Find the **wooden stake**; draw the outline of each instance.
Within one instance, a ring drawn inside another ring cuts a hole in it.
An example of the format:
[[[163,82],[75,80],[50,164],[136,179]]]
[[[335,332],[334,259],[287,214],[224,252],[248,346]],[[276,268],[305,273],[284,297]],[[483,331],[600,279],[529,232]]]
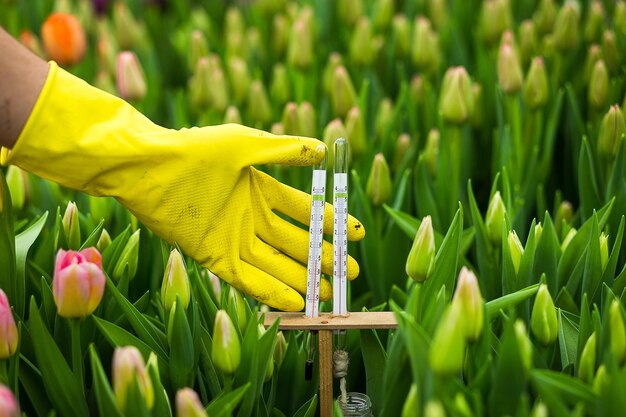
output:
[[[329,313],[321,313],[319,317],[311,318],[305,316],[301,313],[270,312],[265,314],[264,326],[269,327],[277,320],[279,320],[279,330],[319,330],[318,338],[319,354],[320,397],[320,417],[331,417],[333,405],[333,364],[332,359],[333,351],[332,340],[333,330],[341,330],[356,329],[360,330],[371,329],[391,329],[397,327],[397,321],[393,312],[353,312],[346,316],[334,316]]]
[[[320,417],[332,417],[333,397],[333,365],[332,358],[333,354],[332,337],[332,330],[319,330],[319,364],[320,386]]]

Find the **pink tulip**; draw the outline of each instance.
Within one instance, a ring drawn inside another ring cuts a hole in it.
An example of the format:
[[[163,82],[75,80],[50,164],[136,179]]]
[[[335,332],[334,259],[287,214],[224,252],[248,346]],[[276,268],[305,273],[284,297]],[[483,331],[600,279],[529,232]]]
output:
[[[136,55],[130,51],[123,51],[118,54],[117,59],[117,86],[120,97],[127,100],[141,100],[146,94],[146,84],[144,72]]]
[[[18,343],[18,334],[16,325],[7,296],[1,288],[0,291],[0,359],[6,359],[15,353]]]
[[[20,411],[19,406],[16,401],[15,397],[12,392],[8,387],[4,385],[0,385],[0,417],[20,417]]]
[[[85,317],[92,314],[101,301],[104,292],[105,278],[102,268],[101,254],[94,248],[88,248],[81,251],[69,251],[59,250],[56,258],[53,282],[53,292],[59,315],[63,317],[72,318]]]

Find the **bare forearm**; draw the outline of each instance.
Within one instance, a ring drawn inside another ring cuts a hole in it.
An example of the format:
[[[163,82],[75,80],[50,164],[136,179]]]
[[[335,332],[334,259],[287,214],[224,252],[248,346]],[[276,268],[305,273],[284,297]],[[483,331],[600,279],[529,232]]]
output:
[[[2,56],[0,60],[0,146],[11,148],[15,144],[37,100],[45,82],[48,71],[48,64],[43,60],[35,55],[8,34],[4,29],[0,27],[0,52]]]

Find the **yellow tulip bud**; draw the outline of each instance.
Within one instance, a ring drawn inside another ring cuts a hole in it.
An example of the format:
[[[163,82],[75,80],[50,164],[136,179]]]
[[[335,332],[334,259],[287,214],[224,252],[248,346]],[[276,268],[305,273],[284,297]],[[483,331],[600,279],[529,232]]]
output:
[[[62,220],[62,224],[64,229],[65,235],[68,241],[69,247],[72,249],[79,249],[81,245],[81,236],[79,220],[78,208],[74,202],[70,201],[67,206],[64,214]]]
[[[96,248],[102,253],[111,243],[112,241],[110,236],[106,229],[102,229],[102,231],[98,241],[96,244]]]
[[[601,267],[602,271],[604,271],[608,263],[609,256],[608,241],[608,235],[607,235],[603,232],[602,232],[599,238],[600,254]]]
[[[514,268],[516,274],[518,274],[522,256],[524,252],[524,249],[522,245],[516,232],[512,230],[509,232],[507,240],[508,246]]]
[[[170,311],[178,296],[183,307],[186,311],[190,301],[191,292],[189,279],[183,258],[178,250],[175,247],[171,252],[166,266],[161,288],[161,299],[165,310]]]
[[[176,396],[176,407],[177,417],[208,417],[204,407],[201,402],[197,394],[193,389],[187,387],[177,391]]]
[[[122,410],[126,409],[126,402],[129,385],[136,381],[147,408],[151,409],[154,403],[154,392],[152,382],[141,355],[138,349],[133,346],[117,347],[113,355],[112,375],[113,383],[113,389],[117,403]]]
[[[382,153],[378,153],[374,158],[366,186],[366,193],[374,206],[380,206],[388,201],[391,196],[392,186],[392,181],[390,171],[384,155]]]
[[[436,400],[430,400],[426,405],[424,411],[424,417],[446,417],[446,413],[444,408],[440,401]]]

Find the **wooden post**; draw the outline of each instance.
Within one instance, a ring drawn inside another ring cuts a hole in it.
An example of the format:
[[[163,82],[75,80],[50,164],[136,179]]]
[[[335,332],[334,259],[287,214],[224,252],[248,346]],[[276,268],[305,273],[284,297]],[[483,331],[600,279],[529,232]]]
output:
[[[276,320],[280,320],[278,329],[285,330],[313,330],[319,332],[319,355],[318,359],[320,380],[320,417],[332,417],[333,397],[333,366],[332,357],[333,353],[332,340],[333,330],[345,330],[386,329],[397,328],[396,318],[392,312],[353,312],[346,316],[334,316],[328,313],[322,313],[319,317],[309,318],[300,313],[271,312],[265,314],[264,325],[269,328]]]

